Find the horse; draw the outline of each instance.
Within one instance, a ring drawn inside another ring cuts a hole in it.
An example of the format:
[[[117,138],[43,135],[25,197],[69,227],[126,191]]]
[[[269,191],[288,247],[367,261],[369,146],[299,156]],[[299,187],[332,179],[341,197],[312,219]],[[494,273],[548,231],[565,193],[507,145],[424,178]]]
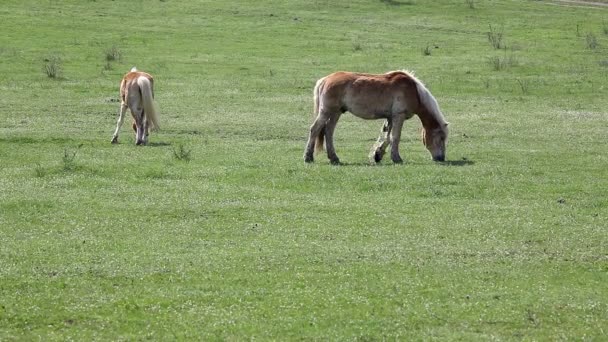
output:
[[[314,152],[322,152],[325,139],[328,158],[332,164],[339,164],[340,161],[335,151],[333,140],[334,132],[340,116],[347,111],[362,119],[385,119],[379,138],[372,148],[369,157],[371,162],[380,163],[388,146],[391,145],[391,158],[394,163],[402,163],[403,161],[399,153],[399,142],[404,121],[416,114],[422,122],[422,141],[430,153],[434,161],[445,161],[448,134],[448,123],[445,119],[436,100],[424,84],[409,71],[392,71],[384,74],[372,74],[348,72],[336,72],[317,80],[314,89],[314,114],[316,118],[311,126],[303,160],[308,163],[314,162]]]
[[[122,79],[120,85],[120,99],[121,103],[117,125],[111,143],[115,144],[118,143],[118,133],[123,123],[126,110],[129,108],[133,118],[133,127],[136,137],[136,145],[146,145],[148,140],[149,131],[159,129],[159,111],[154,99],[154,93],[153,86],[154,82],[153,78],[150,74],[140,71],[133,67]]]

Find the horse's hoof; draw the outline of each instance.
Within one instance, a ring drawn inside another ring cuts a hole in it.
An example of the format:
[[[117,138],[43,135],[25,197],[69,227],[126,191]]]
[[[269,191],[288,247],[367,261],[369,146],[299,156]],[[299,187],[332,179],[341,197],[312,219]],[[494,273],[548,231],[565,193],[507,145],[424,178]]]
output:
[[[117,137],[113,137],[113,139],[111,141],[112,144],[118,144],[118,139]]]
[[[394,162],[392,163],[399,164],[403,164],[403,160],[400,158],[395,158],[391,160]]]
[[[373,161],[376,163],[380,163],[383,157],[383,154],[379,152],[375,152],[373,155]]]
[[[311,156],[304,156],[304,159],[305,163],[310,163],[314,162],[314,158]]]
[[[330,162],[333,165],[341,165],[341,163],[339,159],[331,159]]]

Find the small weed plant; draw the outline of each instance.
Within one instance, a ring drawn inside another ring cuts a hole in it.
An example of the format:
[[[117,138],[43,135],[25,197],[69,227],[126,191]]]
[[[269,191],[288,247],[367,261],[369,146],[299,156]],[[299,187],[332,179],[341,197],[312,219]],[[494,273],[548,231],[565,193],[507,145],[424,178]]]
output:
[[[70,172],[75,170],[76,169],[76,165],[75,161],[78,150],[82,147],[82,144],[77,147],[78,148],[72,149],[66,147],[64,150],[64,154],[62,158],[63,166],[63,171]]]
[[[489,42],[494,49],[502,49],[506,48],[506,47],[503,41],[504,37],[504,28],[502,27],[501,26],[500,30],[495,28],[490,24],[489,26],[489,30],[487,33],[487,37]]]
[[[191,159],[191,150],[186,148],[183,144],[179,144],[177,148],[173,148],[172,150],[174,159],[181,161],[189,162]]]
[[[117,46],[113,45],[113,46],[106,50],[105,53],[105,58],[107,62],[117,61],[121,61],[122,54],[120,50]]]
[[[63,67],[61,58],[58,56],[54,55],[45,59],[44,71],[49,78],[58,79],[62,77]]]
[[[516,80],[523,94],[525,95],[529,94],[529,86],[530,82],[528,80],[522,79],[518,79]]]
[[[509,55],[505,52],[504,56],[496,56],[490,57],[489,56],[488,61],[490,65],[494,71],[499,71],[512,67],[516,66],[519,64],[518,60],[515,56],[511,54]]]
[[[430,56],[432,53],[432,51],[429,45],[427,45],[422,51],[423,55],[426,56]]]
[[[586,39],[587,47],[592,50],[595,50],[598,46],[597,38],[596,38],[595,34],[594,34],[590,32],[590,33],[587,34]]]
[[[35,176],[39,178],[41,178],[45,176],[46,174],[46,170],[45,170],[40,163],[36,163],[36,165],[34,168]]]

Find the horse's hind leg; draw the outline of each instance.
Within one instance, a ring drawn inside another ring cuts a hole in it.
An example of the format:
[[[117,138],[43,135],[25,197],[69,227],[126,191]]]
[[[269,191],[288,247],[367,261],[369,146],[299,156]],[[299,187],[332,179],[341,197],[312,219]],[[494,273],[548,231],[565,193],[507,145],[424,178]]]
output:
[[[142,130],[141,137],[142,143],[143,145],[147,145],[148,141],[148,129],[149,129],[147,117],[146,118],[145,112],[142,112]]]
[[[136,145],[140,145],[145,144],[145,129],[144,125],[145,119],[143,110],[134,100],[130,105],[130,107],[136,127],[135,134]]]
[[[392,127],[392,119],[387,119],[381,128],[381,132],[376,143],[372,147],[370,155],[370,161],[377,163],[379,163],[382,159],[390,142],[389,138],[391,133]]]
[[[143,117],[143,112],[141,112],[137,114],[135,119],[136,123],[136,145],[145,145],[145,131],[144,124],[145,120]]]
[[[325,129],[326,146],[327,152],[328,157],[331,163],[335,165],[340,164],[340,161],[335,151],[333,140],[334,132],[338,121],[340,117],[340,114],[338,114],[330,117],[326,124]]]
[[[325,127],[327,119],[319,114],[311,126],[308,140],[304,155],[304,160],[306,163],[310,163],[314,161],[314,153],[316,141],[319,136],[321,132]]]
[[[112,138],[111,143],[114,144],[118,143],[118,137],[119,131],[124,121],[124,119],[125,113],[127,109],[127,105],[123,102],[121,102],[120,110],[119,111],[119,115],[116,128]]]

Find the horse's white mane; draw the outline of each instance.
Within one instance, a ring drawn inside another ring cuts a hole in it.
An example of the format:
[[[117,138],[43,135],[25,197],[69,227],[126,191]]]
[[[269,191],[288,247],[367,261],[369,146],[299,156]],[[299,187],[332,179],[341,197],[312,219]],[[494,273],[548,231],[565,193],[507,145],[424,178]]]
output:
[[[421,100],[425,106],[429,109],[431,113],[439,123],[446,133],[447,135],[447,127],[448,123],[442,113],[439,107],[438,103],[434,97],[421,80],[420,80],[415,76],[413,71],[403,70],[397,70],[397,72],[401,72],[406,74],[416,82],[419,95]]]

